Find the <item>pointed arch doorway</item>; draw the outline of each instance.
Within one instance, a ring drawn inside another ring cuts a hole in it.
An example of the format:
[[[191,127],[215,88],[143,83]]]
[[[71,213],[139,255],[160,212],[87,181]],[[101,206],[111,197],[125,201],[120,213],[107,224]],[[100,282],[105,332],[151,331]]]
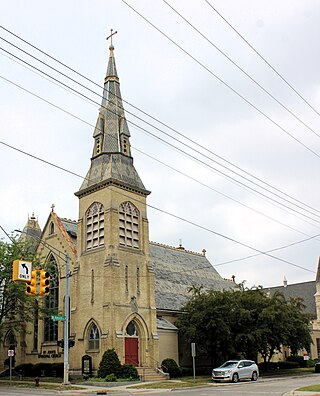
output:
[[[135,366],[139,366],[139,335],[137,327],[133,320],[127,325],[126,329],[125,338],[125,364],[131,364]]]

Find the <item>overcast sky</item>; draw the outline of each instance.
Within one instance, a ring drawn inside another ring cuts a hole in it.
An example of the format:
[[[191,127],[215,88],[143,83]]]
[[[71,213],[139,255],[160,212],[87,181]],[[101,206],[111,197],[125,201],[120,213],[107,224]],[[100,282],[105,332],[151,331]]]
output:
[[[106,40],[111,28],[118,32],[113,39],[118,74],[120,78],[122,98],[137,108],[125,103],[130,130],[134,164],[146,188],[150,190],[148,216],[150,224],[150,240],[172,246],[182,245],[188,250],[200,252],[205,248],[208,259],[225,279],[235,275],[237,283],[245,279],[247,286],[260,285],[267,287],[281,284],[285,275],[289,284],[315,279],[319,253],[320,190],[318,186],[320,158],[320,116],[283,82],[205,1],[167,0],[172,6],[204,35],[198,33],[161,0],[128,0],[129,4],[182,48],[185,53],[120,0],[65,1],[5,0],[1,2],[1,22],[4,27],[100,85],[105,77],[109,45]],[[91,92],[53,71],[2,40],[0,46],[92,99],[88,101],[24,66],[6,52],[0,50],[0,141],[83,176],[89,168],[93,145],[92,132],[97,116],[102,90],[46,57],[1,28],[1,37],[48,63],[92,90]],[[260,52],[315,110],[320,112],[320,58],[318,48],[320,28],[320,2],[316,0],[260,0],[210,0],[210,4]],[[53,203],[58,216],[78,220],[78,198],[73,195],[81,186],[81,179],[0,144],[0,225],[8,232],[24,226],[29,216],[34,212],[43,228]],[[264,92],[214,48],[213,43],[295,115],[290,113]],[[64,112],[12,84],[16,84],[61,108]],[[139,112],[136,108],[164,123],[167,127]],[[186,220],[180,220],[153,208],[157,208]],[[274,258],[259,253],[281,248],[270,253]],[[236,91],[238,95],[217,79],[215,75]],[[169,146],[154,138],[150,133],[169,143]],[[140,117],[159,129],[146,124],[134,116]],[[252,184],[249,180],[262,185],[270,191]]]

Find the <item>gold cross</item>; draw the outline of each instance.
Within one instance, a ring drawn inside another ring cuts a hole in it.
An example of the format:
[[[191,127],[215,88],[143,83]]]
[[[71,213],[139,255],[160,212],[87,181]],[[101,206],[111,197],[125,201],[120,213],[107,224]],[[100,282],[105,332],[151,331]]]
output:
[[[111,33],[106,39],[106,40],[111,39],[110,42],[110,46],[113,46],[112,40],[112,36],[118,33],[116,32],[118,31],[113,32],[113,29],[111,29]]]

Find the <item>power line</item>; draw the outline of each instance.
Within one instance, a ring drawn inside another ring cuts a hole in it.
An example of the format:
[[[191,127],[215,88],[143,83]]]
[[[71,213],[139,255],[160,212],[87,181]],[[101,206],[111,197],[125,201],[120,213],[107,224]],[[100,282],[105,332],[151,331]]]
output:
[[[256,80],[223,51],[206,36],[198,29],[186,18],[180,13],[170,4],[165,0],[161,0],[169,7],[194,30],[212,46],[218,51],[230,62],[247,77],[255,84],[265,93],[270,97],[291,115],[309,130],[319,138],[320,136],[315,130],[308,125],[300,118],[281,102],[272,94],[266,89]]]
[[[220,82],[244,101],[253,108],[260,114],[262,115],[294,140],[310,152],[320,159],[320,155],[305,144],[293,135],[287,130],[269,116],[241,94],[239,92],[217,75],[210,69],[201,62],[161,30],[129,4],[124,0],[120,0],[125,4],[144,20],[172,43],[184,53]]]
[[[243,41],[266,63],[278,76],[285,84],[291,88],[291,90],[295,92],[297,96],[299,96],[316,114],[320,116],[320,114],[290,83],[278,72],[264,56],[260,54],[256,48],[255,49],[251,43],[247,40],[244,37],[223,15],[207,0],[204,0],[224,21]]]
[[[309,235],[297,229],[279,221],[249,206],[244,204],[237,200],[229,196],[194,178],[161,161],[154,157],[133,146],[130,146],[135,150],[154,160],[171,169],[201,185],[206,187],[215,192],[245,207],[277,223],[295,231],[302,234]],[[0,79],[1,78],[17,87],[41,100],[57,109],[86,124],[94,128],[95,126],[70,112],[60,107],[38,95],[15,83],[7,79],[0,75]],[[49,162],[41,158],[26,152],[0,140],[0,144],[35,159],[58,168],[59,169],[69,173],[80,178],[84,180],[90,180],[74,172],[68,170],[62,167],[55,164]]]
[[[311,220],[318,222],[320,222],[303,213],[301,213],[294,209],[282,203],[255,189],[219,170],[213,167],[183,150],[175,146],[156,135],[129,120],[126,120],[131,124],[144,131],[158,140],[179,151],[190,158],[222,175],[222,176],[231,180],[243,187],[260,195],[265,198],[282,206]],[[141,121],[161,132],[167,136],[203,156],[213,162],[218,164],[223,167],[262,189],[265,190],[283,200],[319,218],[320,216],[298,205],[293,203],[273,192],[261,186],[256,183],[214,160],[206,155],[186,144],[164,131],[141,119],[141,118],[126,110],[130,114],[137,118]],[[0,47],[1,51],[2,50],[46,76],[58,83],[88,100],[100,107],[101,105],[97,102],[80,92],[71,87],[40,69],[31,64],[8,51]],[[106,109],[110,112],[115,114],[115,112],[110,109]],[[312,209],[314,210],[320,212],[316,209]]]
[[[289,195],[248,172],[247,172],[229,161],[220,156],[174,129],[128,102],[122,99],[123,101],[157,122],[183,137],[194,144],[210,153],[253,178],[293,200],[319,213],[320,211]],[[40,49],[2,26],[0,27],[13,35],[45,55],[82,77],[101,88],[101,86],[83,75]],[[25,51],[8,41],[3,39],[5,41],[11,45],[59,73],[67,78],[100,97],[100,94],[98,94],[94,91],[68,76],[50,65],[49,65],[38,58]],[[246,180],[275,195],[284,200],[284,198],[268,190],[249,179],[241,175],[222,164],[205,155],[199,151],[195,150],[199,154],[204,156],[211,161],[212,161],[243,178]],[[127,110],[126,111],[127,113],[132,115],[148,125],[184,145],[184,143],[174,138],[169,134],[158,128]],[[78,95],[84,96],[88,100],[92,100],[76,91]],[[25,61],[21,60],[21,61],[26,63]],[[62,84],[67,87],[65,84],[61,83]],[[188,146],[190,149],[194,149]],[[68,88],[72,90],[69,86]]]
[[[285,249],[286,248],[297,245],[310,240],[312,239],[316,239],[320,234],[317,234],[315,235],[305,239],[288,244],[280,247],[269,250],[266,252],[268,253]],[[259,254],[256,254],[240,258],[227,261],[212,265],[215,267],[225,265],[230,263],[242,261],[253,257],[259,256],[261,254],[257,253]]]
[[[246,244],[235,239],[201,225],[177,215],[143,202],[138,199],[128,195],[122,192],[117,191],[110,187],[110,189],[117,193],[134,201],[144,204],[148,207],[186,223],[213,234],[254,251],[279,261],[283,262],[287,264],[304,270],[310,272],[315,272],[306,268],[275,256]],[[0,143],[5,145],[10,148],[20,152],[42,162],[74,175],[83,179],[87,179],[79,175],[60,166],[56,165],[49,161],[45,160],[21,150],[15,147],[0,141]]]

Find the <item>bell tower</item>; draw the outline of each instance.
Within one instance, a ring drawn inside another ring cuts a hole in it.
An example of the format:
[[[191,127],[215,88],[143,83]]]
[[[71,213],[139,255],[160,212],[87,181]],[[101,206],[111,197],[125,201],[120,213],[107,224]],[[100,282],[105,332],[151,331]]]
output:
[[[89,169],[79,190],[75,194],[79,199],[79,218],[77,236],[77,266],[73,278],[75,294],[71,303],[71,318],[76,339],[83,345],[83,355],[92,355],[93,367],[97,368],[104,352],[110,348],[115,348],[122,363],[153,367],[159,358],[155,297],[154,272],[150,264],[149,239],[146,199],[150,192],[144,186],[133,164],[130,142],[130,134],[121,97],[119,80],[115,63],[114,48],[111,42],[106,76],[104,82],[102,101],[93,135],[93,150]],[[73,366],[77,366],[78,362],[74,362]],[[92,342],[93,337],[98,341]]]

